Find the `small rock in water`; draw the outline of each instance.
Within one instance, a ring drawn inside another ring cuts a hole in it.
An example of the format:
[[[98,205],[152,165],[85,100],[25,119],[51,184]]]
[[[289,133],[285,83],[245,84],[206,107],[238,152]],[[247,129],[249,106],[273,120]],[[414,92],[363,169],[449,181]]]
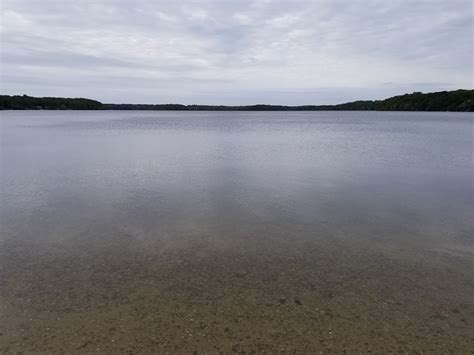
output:
[[[285,297],[281,297],[279,300],[280,304],[285,304],[286,302],[286,298]]]
[[[302,304],[302,302],[297,298],[295,298],[294,301],[295,304],[301,306]]]

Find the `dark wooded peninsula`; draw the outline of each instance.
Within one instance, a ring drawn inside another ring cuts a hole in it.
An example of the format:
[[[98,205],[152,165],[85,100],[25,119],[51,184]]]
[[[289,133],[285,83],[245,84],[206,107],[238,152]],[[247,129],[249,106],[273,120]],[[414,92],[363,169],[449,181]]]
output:
[[[94,100],[82,98],[32,97],[25,95],[19,96],[0,95],[0,110],[120,110],[172,110],[195,111],[324,111],[330,110],[339,111],[347,110],[410,111],[447,111],[474,112],[474,90],[465,90],[461,90],[426,93],[416,92],[393,97],[382,100],[364,100],[332,105],[310,105],[296,106],[268,105],[262,104],[243,106],[203,105],[159,104],[116,104],[104,103]]]

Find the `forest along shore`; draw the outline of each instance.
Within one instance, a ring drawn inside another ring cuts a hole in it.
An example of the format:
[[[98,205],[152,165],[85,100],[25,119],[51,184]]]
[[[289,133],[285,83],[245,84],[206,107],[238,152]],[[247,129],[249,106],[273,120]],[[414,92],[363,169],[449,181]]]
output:
[[[474,112],[474,90],[461,90],[428,93],[414,92],[414,93],[391,97],[384,100],[362,100],[334,105],[306,105],[298,106],[268,105],[262,104],[242,106],[208,105],[157,104],[122,104],[102,103],[98,101],[84,98],[33,97],[25,95],[19,96],[0,95],[0,110],[129,110],[141,110],[208,111],[333,111],[354,111],[367,110],[390,111],[445,111]]]

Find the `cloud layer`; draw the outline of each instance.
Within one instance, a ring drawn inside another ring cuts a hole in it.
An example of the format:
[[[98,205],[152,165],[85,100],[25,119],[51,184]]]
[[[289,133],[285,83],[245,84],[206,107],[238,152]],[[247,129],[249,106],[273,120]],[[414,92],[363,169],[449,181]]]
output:
[[[1,0],[1,92],[7,94],[24,94],[43,96],[81,96],[95,98],[104,102],[241,104],[262,103],[305,104],[333,103],[365,98],[379,98],[399,93],[473,87],[473,6],[470,0],[412,0],[231,1],[80,0]]]

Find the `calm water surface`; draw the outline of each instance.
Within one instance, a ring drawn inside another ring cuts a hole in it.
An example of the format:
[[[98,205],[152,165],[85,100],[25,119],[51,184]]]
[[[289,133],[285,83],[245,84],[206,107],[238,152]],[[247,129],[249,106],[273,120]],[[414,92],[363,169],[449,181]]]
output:
[[[107,350],[114,351],[292,351],[473,351],[473,159],[473,118],[469,113],[308,112],[146,112],[2,111],[1,116],[1,184],[0,289],[1,301],[0,350],[79,351]]]

